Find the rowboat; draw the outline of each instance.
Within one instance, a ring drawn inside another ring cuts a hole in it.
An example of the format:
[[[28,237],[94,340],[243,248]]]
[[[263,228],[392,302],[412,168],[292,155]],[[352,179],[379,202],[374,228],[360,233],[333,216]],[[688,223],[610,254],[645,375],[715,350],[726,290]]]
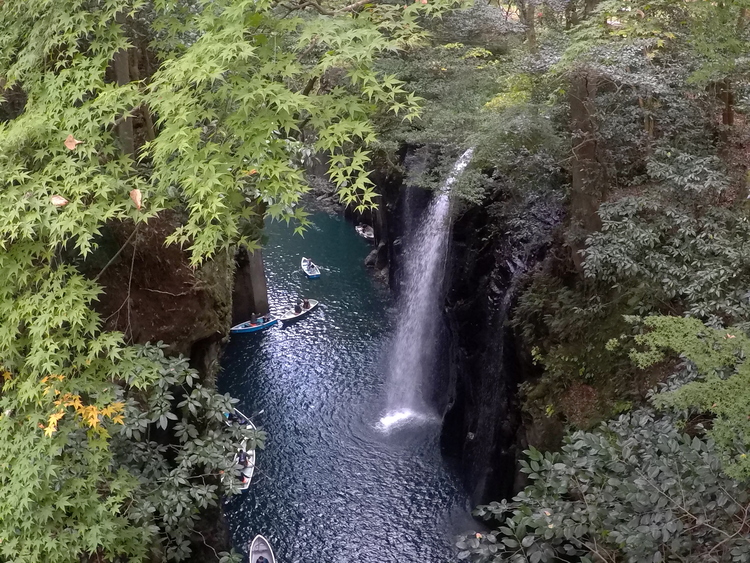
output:
[[[313,310],[319,305],[319,301],[312,299],[308,300],[309,307],[305,308],[303,304],[299,313],[296,312],[294,307],[287,310],[279,316],[279,320],[286,324],[294,321],[308,314]]]
[[[370,241],[374,240],[375,236],[373,228],[370,225],[361,224],[355,227],[356,232],[362,237]]]
[[[242,440],[241,447],[234,459],[236,465],[240,465],[240,479],[239,490],[247,490],[249,487],[255,470],[256,452],[254,449],[247,451],[247,444],[246,440]],[[256,428],[252,426],[254,430]]]
[[[254,473],[256,461],[256,453],[255,448],[247,452],[247,441],[246,439],[241,442],[240,448],[234,457],[233,461],[235,465],[240,467],[240,479],[239,490],[248,490]],[[247,425],[254,431],[257,429],[249,418],[236,408],[234,411],[234,419],[238,424]],[[230,426],[232,423],[232,419],[228,417],[225,422]]]
[[[261,535],[257,535],[253,540],[250,546],[249,555],[249,563],[277,563],[269,542]]]
[[[269,315],[266,317],[261,317],[254,323],[250,321],[247,321],[234,326],[230,330],[231,333],[248,333],[257,332],[269,328],[277,323],[278,319]],[[263,318],[269,319],[264,322]]]
[[[308,278],[312,279],[316,279],[320,277],[320,271],[318,267],[308,258],[302,256],[301,263],[301,267],[304,272]]]

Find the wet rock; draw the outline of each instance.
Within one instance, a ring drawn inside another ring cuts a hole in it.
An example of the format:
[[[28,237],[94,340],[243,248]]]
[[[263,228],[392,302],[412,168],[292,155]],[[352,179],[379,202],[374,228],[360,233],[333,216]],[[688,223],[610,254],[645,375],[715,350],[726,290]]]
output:
[[[251,253],[243,246],[235,253],[235,264],[234,281],[232,297],[232,324],[238,324],[249,319],[253,313],[260,315],[266,314],[269,310],[267,286],[263,263],[262,252],[259,248]]]
[[[376,253],[375,268],[378,270],[382,270],[388,266],[388,249],[386,243],[382,240],[378,245],[377,249],[374,252]]]
[[[378,254],[378,249],[374,249],[369,253],[364,262],[366,267],[370,268],[374,268],[377,262]]]
[[[470,208],[458,217],[453,226],[453,241],[448,268],[447,318],[450,336],[448,406],[444,419],[442,442],[444,453],[458,458],[473,504],[480,504],[512,496],[522,482],[517,479],[517,461],[526,441],[517,393],[518,384],[530,377],[529,364],[521,354],[517,336],[508,324],[526,272],[541,260],[552,241],[552,232],[561,215],[561,202],[556,208],[543,198],[529,197],[513,206],[505,203],[503,189],[494,194],[495,202]],[[517,224],[522,217],[529,237],[512,230],[507,223]],[[546,213],[540,213],[538,207],[549,207]],[[545,217],[544,221],[535,220],[536,215]]]

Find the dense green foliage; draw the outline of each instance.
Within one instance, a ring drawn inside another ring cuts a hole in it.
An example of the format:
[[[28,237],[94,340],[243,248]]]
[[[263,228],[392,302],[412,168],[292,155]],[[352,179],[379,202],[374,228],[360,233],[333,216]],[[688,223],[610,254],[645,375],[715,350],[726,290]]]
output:
[[[494,530],[461,538],[461,558],[477,561],[632,561],[748,561],[748,459],[747,330],[750,326],[747,198],[746,115],[750,78],[746,55],[750,40],[749,4],[743,0],[719,3],[620,1],[527,2],[519,0],[504,6],[510,19],[521,24],[522,43],[509,41],[510,50],[492,67],[498,81],[479,111],[496,135],[486,134],[480,124],[461,140],[475,143],[487,189],[473,192],[473,200],[487,202],[498,185],[518,195],[541,193],[550,199],[565,195],[566,219],[541,266],[529,275],[511,322],[543,373],[521,387],[523,405],[529,420],[550,416],[583,429],[569,431],[559,453],[541,453],[531,448],[522,464],[530,484],[511,501],[478,508]],[[597,424],[627,410],[617,421]],[[649,401],[649,410],[632,409]],[[519,40],[517,28],[506,36]]]
[[[666,354],[677,354],[694,364],[697,374],[691,381],[670,382],[665,391],[654,398],[657,405],[702,413],[711,413],[711,423],[707,434],[713,438],[724,455],[723,460],[726,472],[739,479],[747,479],[750,475],[750,460],[747,455],[750,444],[750,393],[748,357],[750,350],[750,338],[738,328],[716,329],[706,327],[696,319],[669,317],[648,317],[643,322],[646,332],[635,336],[637,349],[631,349],[630,355],[637,364],[646,367],[665,359]]]
[[[25,422],[17,414],[32,411],[16,401],[16,409],[8,408],[0,423],[5,438],[2,442],[3,465],[2,484],[8,495],[0,508],[4,529],[9,531],[1,546],[3,555],[13,561],[65,560],[78,551],[98,552],[107,559],[125,553],[135,558],[148,556],[155,536],[161,536],[162,558],[179,559],[189,554],[189,539],[200,509],[216,505],[220,485],[226,492],[237,491],[236,469],[231,454],[243,439],[252,447],[263,447],[264,434],[235,424],[228,428],[223,414],[232,411],[235,400],[198,384],[198,373],[188,368],[186,359],[165,357],[161,347],[148,346],[132,349],[125,376],[91,398],[109,405],[96,412],[94,405],[83,405],[79,395],[80,382],[54,376],[44,381],[38,400],[43,405],[51,400],[61,415],[28,414]],[[8,406],[18,379],[9,379],[3,387],[3,406]],[[166,430],[171,423],[177,440],[166,445],[153,436]],[[20,431],[24,423],[49,428],[50,433],[39,429],[31,435]],[[61,532],[40,537],[40,527]],[[183,397],[174,411],[172,405],[177,396]],[[74,415],[79,414],[88,425]]]
[[[403,80],[406,89],[416,92],[424,101],[420,119],[408,122],[382,118],[377,121],[383,134],[379,147],[383,153],[392,153],[403,146],[422,147],[428,154],[427,165],[417,170],[407,170],[410,184],[432,189],[438,188],[458,157],[469,145],[477,147],[472,162],[453,187],[454,195],[473,204],[483,203],[499,181],[506,181],[521,193],[536,191],[549,193],[550,186],[559,187],[559,161],[565,155],[564,140],[556,126],[562,117],[559,106],[552,103],[560,81],[542,75],[538,65],[518,56],[522,27],[508,19],[504,9],[477,1],[471,9],[451,15],[432,27],[434,38],[431,46],[396,57],[385,57],[378,65]],[[548,68],[551,61],[544,61],[541,68]],[[393,163],[397,159],[391,154],[387,160]]]
[[[344,202],[367,207],[375,194],[367,173],[368,148],[375,140],[371,114],[386,110],[409,120],[417,114],[417,98],[392,77],[373,70],[377,56],[415,45],[425,36],[418,23],[460,3],[444,0],[408,4],[218,0],[6,0],[0,3],[0,237],[0,361],[3,375],[0,414],[0,551],[4,560],[17,562],[182,560],[189,554],[194,524],[201,509],[216,504],[220,494],[236,491],[232,458],[243,438],[261,446],[263,437],[222,423],[232,401],[200,384],[183,359],[169,359],[155,346],[135,347],[120,334],[104,331],[96,306],[103,288],[79,269],[97,247],[104,227],[153,221],[168,210],[182,222],[167,240],[187,247],[194,267],[241,244],[257,245],[255,226],[262,216],[305,224],[305,213],[296,205],[306,189],[302,169],[313,153],[327,156],[330,176]]]
[[[549,562],[556,561],[579,561],[583,563],[625,561],[644,563],[667,561],[699,562],[714,561],[745,561],[750,555],[750,541],[746,532],[750,493],[724,475],[713,442],[682,434],[669,418],[656,418],[648,411],[637,411],[610,423],[596,433],[579,431],[568,435],[560,452],[543,454],[533,449],[528,452],[529,460],[522,463],[522,471],[528,474],[531,484],[511,502],[492,503],[477,510],[478,515],[499,524],[497,531],[468,537],[460,542],[460,560],[471,556],[473,561]]]
[[[531,289],[521,298],[515,322],[528,341],[535,345],[549,376],[534,400],[555,403],[574,382],[596,386],[607,402],[618,396],[642,397],[644,390],[623,349],[607,350],[606,341],[630,330],[622,315],[642,314],[691,315],[713,326],[746,323],[750,318],[745,294],[750,275],[746,259],[747,219],[744,159],[739,151],[746,134],[737,104],[726,103],[741,96],[746,86],[738,65],[735,76],[718,75],[720,49],[711,47],[712,56],[704,56],[707,42],[744,42],[746,31],[742,3],[730,5],[735,25],[722,30],[727,37],[706,36],[707,30],[729,16],[721,11],[706,13],[705,7],[670,2],[634,6],[607,2],[574,29],[553,72],[566,72],[574,88],[581,75],[594,82],[583,118],[594,125],[588,135],[594,145],[581,167],[598,170],[597,189],[574,177],[571,189],[570,223],[566,234],[570,252],[580,256],[580,265],[561,259],[547,273],[533,277]],[[589,201],[597,216],[588,225],[583,246],[575,243]],[[737,116],[738,125],[728,125]],[[611,377],[614,370],[623,377]]]

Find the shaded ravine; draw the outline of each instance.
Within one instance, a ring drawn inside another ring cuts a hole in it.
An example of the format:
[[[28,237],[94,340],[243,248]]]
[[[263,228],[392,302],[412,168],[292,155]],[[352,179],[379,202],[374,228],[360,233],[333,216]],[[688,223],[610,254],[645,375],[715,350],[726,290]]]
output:
[[[260,532],[271,540],[280,562],[329,563],[390,561],[440,563],[454,560],[453,537],[467,525],[469,506],[456,477],[439,455],[439,423],[413,425],[385,434],[376,427],[383,407],[383,386],[393,315],[386,292],[371,279],[362,263],[370,247],[342,220],[321,214],[313,216],[313,227],[301,238],[282,225],[269,225],[265,257],[272,309],[277,311],[300,294],[320,300],[323,306],[308,318],[286,328],[275,328],[265,333],[232,338],[226,352],[218,387],[240,399],[239,408],[249,414],[265,411],[253,419],[269,433],[267,449],[258,453],[258,468],[251,490],[228,500],[225,507],[234,545],[244,551],[254,535]],[[300,256],[309,256],[323,268],[321,280],[307,280],[299,270]]]

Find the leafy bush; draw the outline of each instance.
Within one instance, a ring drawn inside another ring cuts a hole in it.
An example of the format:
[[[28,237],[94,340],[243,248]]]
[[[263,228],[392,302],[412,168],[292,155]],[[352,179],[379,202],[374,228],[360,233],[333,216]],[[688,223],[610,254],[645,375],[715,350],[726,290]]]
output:
[[[546,563],[556,561],[657,563],[661,561],[677,561],[691,563],[747,561],[750,556],[750,537],[747,533],[750,493],[736,481],[725,475],[713,442],[681,433],[672,418],[655,418],[651,411],[641,410],[602,426],[597,432],[578,431],[568,435],[560,452],[543,454],[533,449],[527,452],[528,460],[521,463],[531,482],[512,502],[497,502],[478,508],[475,513],[493,524],[492,532],[468,535],[459,542],[459,558],[479,562]]]
[[[689,381],[668,382],[666,389],[652,398],[657,406],[710,415],[708,435],[715,440],[728,474],[743,480],[750,478],[750,416],[750,338],[738,328],[718,329],[708,327],[696,319],[653,316],[642,320],[644,332],[634,337],[636,348],[630,351],[630,355],[639,366],[647,367],[676,354],[693,364],[695,372]],[[682,374],[678,372],[673,378],[682,378]]]

